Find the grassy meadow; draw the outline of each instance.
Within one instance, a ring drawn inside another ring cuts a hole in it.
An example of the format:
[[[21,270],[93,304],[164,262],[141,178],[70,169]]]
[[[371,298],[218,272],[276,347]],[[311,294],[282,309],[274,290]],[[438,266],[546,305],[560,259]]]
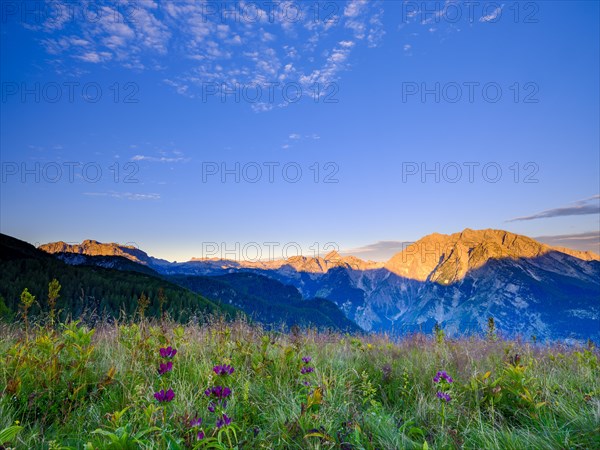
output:
[[[169,321],[151,322],[142,318],[134,322],[102,324],[92,330],[76,322],[65,324],[3,324],[0,330],[1,365],[0,370],[0,439],[6,448],[33,449],[41,448],[122,449],[146,448],[343,449],[577,449],[600,448],[600,388],[598,354],[596,348],[572,348],[480,338],[446,340],[440,331],[437,336],[411,335],[396,341],[384,336],[353,336],[294,328],[289,333],[269,331],[241,320],[182,325]]]

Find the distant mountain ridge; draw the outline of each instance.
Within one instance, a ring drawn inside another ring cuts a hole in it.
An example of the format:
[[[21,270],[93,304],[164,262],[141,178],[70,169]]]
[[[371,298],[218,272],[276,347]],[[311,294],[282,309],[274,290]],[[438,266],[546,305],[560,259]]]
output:
[[[53,253],[54,256],[61,261],[72,266],[94,266],[123,271],[129,271],[142,273],[154,276],[159,276],[159,273],[146,264],[121,256],[108,256],[100,255],[92,256],[85,254],[64,252],[66,253]]]
[[[41,245],[37,248],[51,254],[61,253],[70,254],[77,254],[89,256],[117,256],[126,258],[136,263],[149,266],[159,266],[163,264],[171,264],[167,261],[151,257],[145,252],[131,245],[124,245],[113,243],[102,243],[95,240],[85,240],[80,244],[71,244],[61,241]]]
[[[490,259],[532,257],[555,251],[566,254],[585,261],[600,261],[600,255],[590,251],[581,251],[546,245],[526,236],[495,229],[473,230],[467,228],[461,232],[449,235],[433,233],[409,245],[386,262],[366,261],[354,256],[342,256],[336,251],[332,251],[323,257],[294,256],[289,258],[265,261],[243,261],[215,258],[193,258],[189,261],[178,263],[152,257],[136,247],[114,243],[103,243],[93,240],[85,240],[80,244],[68,244],[62,241],[39,245],[39,249],[51,254],[61,253],[94,256],[120,256],[155,269],[160,272],[171,273],[193,272],[195,266],[204,274],[236,269],[277,270],[289,268],[298,272],[325,273],[332,268],[341,267],[354,270],[374,270],[384,267],[398,275],[423,281],[429,279],[441,282],[452,282],[465,275],[467,271],[480,267]]]
[[[494,316],[500,329],[507,334],[534,335],[541,339],[575,339],[600,338],[600,255],[546,245],[528,237],[501,230],[466,230],[449,235],[431,234],[411,244],[384,263],[362,260],[353,256],[342,256],[333,251],[324,257],[295,256],[286,260],[250,262],[213,259],[194,260],[182,263],[163,263],[159,265],[147,259],[149,267],[164,275],[210,276],[249,272],[265,276],[297,288],[305,299],[322,298],[332,301],[352,320],[367,331],[386,331],[397,333],[419,330],[428,331],[438,322],[452,335],[484,331],[489,316]],[[50,245],[49,249],[70,249]]]

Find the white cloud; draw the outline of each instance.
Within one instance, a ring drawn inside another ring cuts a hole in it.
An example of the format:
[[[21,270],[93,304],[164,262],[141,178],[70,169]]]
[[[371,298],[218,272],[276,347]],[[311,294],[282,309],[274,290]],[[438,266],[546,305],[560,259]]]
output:
[[[157,157],[137,154],[130,159],[133,161],[142,161],[155,162],[166,163],[185,162],[189,160],[181,156],[173,157],[167,157],[165,156]]]
[[[44,36],[40,40],[48,53],[55,56],[54,60],[72,58],[83,63],[120,65],[126,68],[140,70],[159,70],[164,73],[164,82],[180,94],[191,98],[199,96],[199,91],[205,82],[218,82],[227,85],[256,83],[264,87],[273,82],[288,83],[302,83],[304,95],[313,95],[308,87],[314,83],[329,84],[339,79],[341,72],[351,67],[350,54],[359,42],[370,47],[378,45],[384,34],[382,21],[383,3],[378,0],[350,0],[333,13],[325,7],[316,21],[313,9],[307,6],[296,20],[290,20],[290,13],[299,3],[290,1],[276,2],[273,13],[261,8],[260,3],[235,2],[235,6],[215,2],[216,12],[200,0],[183,0],[158,3],[152,0],[137,0],[130,11],[122,4],[100,7],[98,20],[76,20],[69,23],[57,21],[37,28]],[[244,20],[245,16],[229,18],[220,14],[219,8],[232,9],[237,7],[256,12],[256,20]],[[256,111],[265,111],[290,104],[281,100],[274,102],[257,102],[251,106]],[[56,0],[54,4],[61,5],[66,9],[71,0]]]
[[[320,136],[316,133],[308,134],[304,135],[297,133],[292,133],[288,136],[288,140],[282,146],[283,149],[287,149],[293,146],[291,145],[302,141],[311,140],[319,140]]]
[[[500,16],[504,5],[501,5],[489,14],[481,17],[479,20],[481,22],[495,22],[498,17]]]
[[[161,198],[160,194],[154,193],[142,193],[120,192],[111,191],[109,192],[85,192],[84,195],[94,197],[106,197],[120,199],[139,201],[148,200],[158,200]]]
[[[261,40],[264,42],[270,42],[275,40],[276,39],[275,35],[270,33],[263,30],[261,30]]]
[[[378,1],[368,0],[352,0],[347,2],[344,9],[345,27],[352,30],[356,39],[362,40],[366,38],[370,47],[376,46],[383,36],[385,34],[382,23],[383,9]],[[371,10],[376,11],[372,14],[368,14]]]
[[[98,63],[107,61],[111,59],[111,54],[107,52],[87,52],[75,57],[81,60],[92,63]]]
[[[310,92],[316,97],[320,97],[327,95],[326,88],[338,80],[340,72],[347,68],[347,60],[351,51],[355,44],[350,41],[341,41],[338,47],[334,48],[332,52],[328,57],[324,66],[318,69],[313,70],[309,75],[301,75],[299,80],[308,93],[313,85],[317,85],[321,88],[318,93],[313,91]]]
[[[187,84],[169,79],[164,79],[163,82],[168,85],[174,88],[178,94],[186,96],[187,96],[193,99],[194,95],[190,93],[190,86]]]

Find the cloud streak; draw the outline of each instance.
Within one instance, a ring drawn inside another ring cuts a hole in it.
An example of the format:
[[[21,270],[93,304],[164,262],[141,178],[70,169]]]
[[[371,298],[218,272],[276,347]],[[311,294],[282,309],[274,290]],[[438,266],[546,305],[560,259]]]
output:
[[[484,16],[480,17],[479,21],[482,22],[494,22],[501,15],[502,11],[504,5],[502,5],[497,8],[489,14]]]
[[[320,140],[320,136],[315,133],[304,135],[297,133],[292,133],[288,136],[288,140],[286,140],[282,146],[283,149],[287,149],[293,146],[294,143],[298,143],[302,141],[315,141]]]
[[[135,162],[141,161],[168,163],[180,162],[187,161],[187,159],[182,157],[156,157],[144,155],[135,155],[130,159]]]
[[[128,200],[135,201],[154,200],[158,200],[161,198],[160,194],[154,193],[142,193],[120,192],[110,191],[112,192],[85,192],[84,195],[92,197],[106,197],[111,198]]]
[[[546,210],[527,216],[519,217],[508,220],[507,222],[524,221],[539,219],[559,217],[574,216],[585,215],[600,214],[600,202],[596,201],[600,199],[600,195],[595,195],[589,198],[575,202],[573,204],[561,207]]]
[[[360,247],[339,252],[345,255],[353,255],[361,258],[362,259],[378,261],[387,261],[395,254],[405,249],[412,242],[402,241],[377,241],[377,242]]]
[[[591,231],[581,233],[556,235],[552,235],[533,237],[535,239],[548,245],[571,248],[576,250],[600,252],[600,231]]]

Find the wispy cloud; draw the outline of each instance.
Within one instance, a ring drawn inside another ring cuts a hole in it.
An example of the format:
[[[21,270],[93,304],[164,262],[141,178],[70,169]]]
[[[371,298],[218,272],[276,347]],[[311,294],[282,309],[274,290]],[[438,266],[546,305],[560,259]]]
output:
[[[540,236],[533,238],[548,245],[565,247],[577,250],[588,251],[592,251],[600,254],[600,231],[591,231],[582,233],[555,235]]]
[[[93,19],[79,18],[75,20],[58,20],[54,17],[50,17],[37,28],[51,36],[41,41],[50,54],[66,54],[76,59],[92,64],[103,63],[114,60],[125,67],[141,69],[146,68],[148,55],[165,55],[172,36],[169,26],[161,19],[158,5],[153,1],[148,0],[137,2],[131,9],[117,4],[110,6],[106,5],[95,7]],[[73,7],[72,2],[65,0],[55,0],[53,5],[63,12]],[[53,36],[67,30],[70,36]]]
[[[347,255],[352,255],[362,258],[360,259],[379,261],[387,261],[395,254],[405,249],[411,242],[397,241],[377,241],[377,242],[360,247],[341,251],[340,253]]]
[[[356,39],[361,40],[366,39],[370,47],[376,46],[383,37],[385,33],[382,23],[383,9],[379,9],[371,14],[368,14],[373,3],[378,3],[371,0],[351,0],[346,3],[343,14],[345,21],[345,27],[352,30]]]
[[[316,17],[312,6],[290,1],[277,2],[267,9],[259,2],[214,2],[208,8],[206,2],[194,0],[159,3],[153,0],[142,0],[126,5],[98,7],[98,16],[95,20],[49,21],[34,28],[42,34],[40,41],[48,53],[55,56],[55,60],[72,58],[84,67],[98,64],[119,65],[131,69],[160,71],[166,84],[182,95],[196,99],[209,82],[230,89],[235,86],[260,86],[264,91],[276,83],[300,83],[304,96],[324,96],[324,86],[336,82],[343,71],[350,67],[350,53],[361,43],[369,47],[377,46],[383,37],[383,3],[379,0],[351,0],[342,4],[332,3]],[[267,111],[279,106],[288,106],[290,102],[258,101],[251,106],[256,111]],[[55,0],[55,4],[67,12],[71,0]],[[301,10],[299,16],[290,18],[290,11]],[[319,82],[321,91],[315,93],[314,84]],[[226,9],[230,12],[225,14],[220,9]]]
[[[165,144],[169,149],[154,146],[152,151],[136,154],[130,158],[130,161],[135,162],[169,163],[188,163],[191,159],[185,156],[183,152],[173,147],[176,145],[172,142]],[[138,148],[138,145],[132,145],[131,148]],[[147,143],[149,147],[153,144]]]
[[[507,221],[509,222],[534,220],[538,219],[558,217],[600,214],[600,195],[593,195],[595,196],[578,201],[566,206],[546,210],[532,215],[514,218]]]
[[[118,199],[131,200],[137,201],[150,200],[158,200],[161,198],[160,194],[154,193],[142,193],[120,192],[111,191],[109,192],[85,192],[84,195],[94,197],[106,197]]]
[[[316,133],[308,134],[303,135],[299,133],[292,133],[288,136],[288,140],[286,140],[282,146],[283,149],[287,149],[293,146],[293,144],[303,141],[313,141],[320,140],[320,136]]]
[[[158,157],[143,155],[136,155],[131,158],[132,161],[143,161],[156,162],[167,163],[182,162],[190,160],[182,157],[163,157],[165,156]]]
[[[505,5],[501,5],[495,9],[490,13],[484,16],[480,17],[479,21],[482,22],[494,22],[499,16],[502,12],[503,6]]]

